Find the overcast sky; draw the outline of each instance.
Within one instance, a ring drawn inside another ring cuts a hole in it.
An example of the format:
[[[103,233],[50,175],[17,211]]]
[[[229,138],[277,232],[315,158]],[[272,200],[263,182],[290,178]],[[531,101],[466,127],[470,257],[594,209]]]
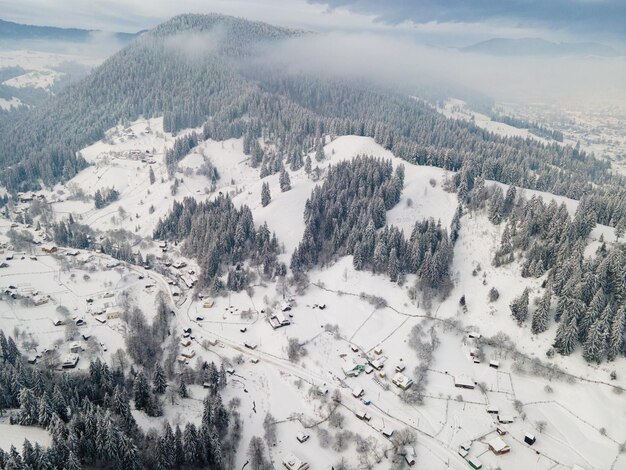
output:
[[[265,21],[275,24],[307,28],[312,30],[371,31],[382,33],[411,35],[421,42],[440,45],[461,46],[492,37],[540,37],[553,40],[576,41],[592,40],[622,45],[626,37],[626,0],[195,0],[0,0],[0,18],[24,23],[68,27],[76,27],[130,32],[149,28],[177,14],[190,12],[199,13],[217,12]]]

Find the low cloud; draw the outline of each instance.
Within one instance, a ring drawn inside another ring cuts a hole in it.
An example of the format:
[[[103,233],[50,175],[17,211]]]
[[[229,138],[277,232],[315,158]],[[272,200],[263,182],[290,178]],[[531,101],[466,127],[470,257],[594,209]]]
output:
[[[319,73],[334,77],[370,80],[381,84],[416,89],[466,89],[486,95],[498,101],[537,102],[584,105],[615,102],[626,104],[626,60],[622,57],[607,58],[589,57],[497,57],[459,52],[455,49],[436,48],[419,45],[407,39],[369,34],[316,34],[284,42],[267,50],[262,60],[271,61],[283,70],[296,73]]]

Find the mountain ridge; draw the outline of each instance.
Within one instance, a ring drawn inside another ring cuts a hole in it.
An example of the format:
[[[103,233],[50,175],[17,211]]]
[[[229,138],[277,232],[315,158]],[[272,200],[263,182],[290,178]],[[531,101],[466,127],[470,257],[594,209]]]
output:
[[[75,28],[65,28],[50,26],[44,26],[24,24],[0,19],[0,38],[18,40],[27,40],[38,39],[79,42],[88,40],[91,35],[95,33],[102,33],[109,34],[108,32],[99,30]],[[145,32],[144,30],[135,33],[119,32],[110,32],[114,37],[119,40],[126,43]]]
[[[621,55],[616,50],[609,46],[603,44],[591,42],[579,43],[555,42],[549,41],[539,38],[521,38],[517,39],[509,38],[492,38],[465,47],[459,48],[460,51],[468,53],[479,53],[500,56],[506,55],[517,56],[533,55],[552,56],[590,55],[592,56],[613,57]]]

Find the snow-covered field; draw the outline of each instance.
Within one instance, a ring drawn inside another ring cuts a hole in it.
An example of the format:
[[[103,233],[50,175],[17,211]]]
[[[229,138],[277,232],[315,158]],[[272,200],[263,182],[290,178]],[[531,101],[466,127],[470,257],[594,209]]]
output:
[[[5,85],[17,88],[41,88],[46,89],[51,87],[54,83],[63,74],[50,70],[42,70],[40,71],[34,71],[23,74],[5,81],[2,83]]]
[[[504,227],[491,225],[484,215],[464,215],[451,271],[455,286],[446,301],[413,302],[407,293],[414,280],[409,275],[405,285],[392,284],[386,277],[353,269],[351,257],[343,257],[330,266],[309,272],[310,286],[301,296],[288,286],[266,283],[255,285],[251,293],[242,292],[215,299],[210,308],[184,288],[175,299],[165,277],[137,266],[106,267],[111,258],[92,252],[23,255],[7,247],[4,257],[14,255],[0,274],[0,287],[50,296],[47,303],[34,307],[20,301],[2,301],[0,322],[5,331],[20,330],[19,343],[36,344],[37,351],[56,347],[63,355],[70,351],[63,326],[54,326],[53,319],[65,313],[67,322],[83,315],[87,324],[78,331],[89,331],[94,340],[85,341],[78,368],[87,366],[88,359],[99,356],[109,360],[113,351],[124,347],[125,322],[115,317],[102,324],[86,311],[102,308],[113,310],[131,293],[135,303],[151,318],[158,289],[166,292],[175,305],[173,335],[180,335],[183,328],[192,328],[193,343],[183,349],[196,351],[191,367],[201,360],[223,362],[235,369],[224,392],[224,402],[237,397],[244,427],[236,468],[245,464],[247,444],[253,435],[262,436],[264,416],[270,411],[277,422],[278,444],[269,450],[276,468],[289,452],[309,462],[312,469],[327,469],[344,457],[352,466],[366,465],[353,442],[340,452],[319,440],[319,430],[338,431],[327,418],[331,406],[344,416],[341,427],[370,440],[381,456],[381,462],[369,461],[373,468],[388,468],[391,462],[383,456],[393,446],[381,431],[409,429],[416,435],[415,451],[420,468],[467,469],[469,458],[478,458],[486,469],[570,469],[575,463],[588,470],[626,468],[626,454],[620,453],[620,444],[626,441],[626,407],[619,387],[626,387],[625,361],[595,366],[587,365],[578,354],[568,358],[545,358],[556,326],[538,337],[516,324],[509,312],[508,303],[527,286],[536,297],[542,279],[521,278],[518,263],[495,269],[490,263]],[[92,164],[66,184],[44,192],[58,220],[70,215],[100,231],[122,228],[149,238],[157,221],[167,213],[174,199],[215,197],[219,192],[231,194],[235,203],[250,206],[256,225],[267,222],[285,248],[281,258],[287,262],[303,234],[302,212],[315,184],[303,171],[290,172],[292,189],[282,194],[276,174],[259,181],[258,170],[250,168],[240,140],[203,142],[179,163],[181,184],[173,197],[164,162],[164,151],[175,139],[162,129],[162,119],[149,119],[111,130],[106,139],[80,152]],[[344,136],[327,143],[321,168],[361,154],[380,156],[407,167],[401,202],[387,214],[387,223],[399,226],[408,235],[416,220],[433,217],[448,227],[458,204],[455,194],[442,190],[448,172],[437,168],[413,166],[399,159],[367,137]],[[423,404],[408,404],[401,399],[402,391],[391,382],[397,366],[410,378],[423,361],[409,343],[410,331],[418,324],[426,334],[432,326],[439,340],[428,368]],[[174,424],[200,420],[204,390],[192,385],[190,398],[168,403],[163,418],[149,418],[140,412],[133,412],[142,428],[158,427],[165,419]],[[467,334],[473,330],[490,339],[505,331],[519,353],[497,346],[484,346],[482,363],[475,363],[469,355],[475,343]],[[343,369],[348,360],[364,365],[367,357],[388,357],[383,369],[346,377]],[[118,201],[97,211],[89,198],[96,190],[114,186],[121,193]],[[274,330],[267,320],[270,313],[279,311],[284,298],[291,298],[290,325]],[[208,159],[221,175],[213,192],[206,177],[193,171]],[[501,456],[490,451],[487,442],[496,437],[499,426],[511,451]],[[532,359],[558,366],[565,373],[558,376],[533,371]],[[297,338],[306,352],[297,361],[287,359],[288,339]],[[267,206],[260,206],[261,182],[268,181],[273,201]],[[498,424],[496,415],[487,412],[488,407],[497,407],[500,415],[512,415],[512,423]],[[463,376],[481,385],[471,389],[454,387]],[[154,242],[144,241],[141,252],[161,254]],[[472,447],[465,459],[459,453],[460,444],[470,441]],[[535,434],[537,441],[532,447],[523,442],[526,431]],[[489,303],[488,292],[496,286],[500,299]],[[295,435],[302,430],[312,437],[300,444]],[[0,234],[8,232],[11,221],[0,221]],[[467,313],[458,305],[461,296],[466,295]],[[330,398],[337,389],[342,397],[339,405]],[[609,229],[600,227],[591,235],[593,240]],[[386,300],[386,305],[372,303],[372,295]],[[366,411],[371,420],[359,419],[355,413]],[[168,256],[177,257],[177,247],[169,247]],[[615,368],[618,380],[609,381],[609,373]],[[363,388],[363,396],[354,397],[354,388]],[[499,368],[490,367],[491,360],[499,360]],[[157,179],[150,185],[150,167]],[[576,201],[564,201],[574,211]]]
[[[12,108],[16,108],[22,105],[21,101],[17,98],[13,97],[9,100],[2,98],[0,98],[0,109],[5,110],[11,110]]]

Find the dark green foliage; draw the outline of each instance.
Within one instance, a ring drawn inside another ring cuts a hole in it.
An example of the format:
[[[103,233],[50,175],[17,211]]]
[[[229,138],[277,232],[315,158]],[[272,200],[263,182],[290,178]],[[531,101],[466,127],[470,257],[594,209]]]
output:
[[[261,265],[264,273],[269,276],[273,275],[278,249],[278,243],[275,235],[270,233],[267,224],[255,229],[251,211],[246,205],[237,210],[229,197],[221,195],[214,200],[198,203],[194,198],[185,198],[182,203],[175,202],[170,213],[164,220],[160,220],[154,232],[154,239],[173,240],[183,240],[183,252],[196,258],[201,266],[201,270],[199,283],[200,287],[210,287],[228,266],[236,266],[248,260],[254,265]],[[239,281],[236,284],[239,289],[244,287]]]
[[[22,361],[18,353],[11,355],[12,363],[3,355],[4,364],[0,369],[0,410],[19,408],[16,419],[22,425],[47,427],[52,437],[51,445],[45,449],[25,441],[21,454],[14,448],[6,452],[0,450],[0,467],[5,468],[26,468],[59,469],[102,468],[139,469],[144,468],[187,468],[194,467],[224,469],[222,447],[229,439],[230,414],[223,404],[217,389],[205,400],[204,419],[200,428],[187,424],[184,435],[178,427],[174,433],[167,424],[161,433],[151,431],[144,435],[137,426],[132,415],[128,395],[132,391],[136,406],[150,413],[150,407],[157,410],[161,407],[158,399],[151,392],[145,374],[139,371],[132,381],[119,369],[113,370],[99,359],[90,363],[88,371],[74,371],[70,374],[44,373]],[[0,341],[4,355],[13,341],[0,331]],[[230,439],[239,440],[240,429]]]

